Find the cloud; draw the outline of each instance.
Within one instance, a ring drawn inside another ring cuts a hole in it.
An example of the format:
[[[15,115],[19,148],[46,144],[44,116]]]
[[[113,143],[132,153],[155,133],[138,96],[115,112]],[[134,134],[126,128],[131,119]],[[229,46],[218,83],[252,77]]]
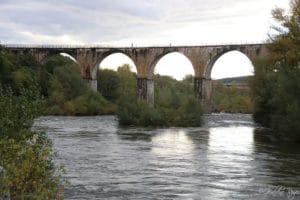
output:
[[[272,22],[270,12],[272,8],[276,5],[280,7],[287,7],[289,0],[245,0],[241,1],[231,0],[114,0],[85,1],[77,0],[45,0],[41,1],[35,0],[29,0],[25,1],[17,0],[1,0],[0,5],[0,37],[3,42],[24,43],[95,43],[108,43],[112,44],[119,43],[125,44],[136,43],[136,44],[147,43],[155,44],[160,43],[203,43],[201,42],[244,40],[248,38],[249,41],[261,40],[266,37],[266,33],[269,29],[270,22]]]
[[[49,35],[35,34],[30,32],[24,31],[26,32],[20,32],[20,33],[28,38],[30,38],[30,42],[31,41],[34,43],[38,43],[41,41],[47,41],[48,44],[55,43],[59,43],[76,44],[84,44],[77,39],[76,40],[76,36],[68,35],[53,36]]]

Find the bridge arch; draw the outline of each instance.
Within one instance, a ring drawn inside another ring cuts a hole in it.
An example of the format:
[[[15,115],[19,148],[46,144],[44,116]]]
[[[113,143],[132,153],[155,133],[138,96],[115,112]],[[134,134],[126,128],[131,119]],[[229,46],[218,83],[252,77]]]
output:
[[[61,59],[67,59],[71,62],[79,66],[80,67],[77,60],[73,56],[68,53],[66,53],[62,51],[63,52],[57,52],[49,54],[43,56],[39,62],[40,63],[44,65],[45,64],[49,64],[44,66],[46,66],[46,70],[50,73],[53,73],[55,68],[57,67],[58,62],[61,62],[61,60],[57,62],[57,59],[63,58]]]
[[[36,60],[40,63],[44,63],[47,58],[54,56],[61,56],[66,57],[70,59],[76,63],[78,63],[78,61],[76,57],[76,54],[75,54],[71,52],[65,51],[61,50],[63,51],[54,51],[48,52],[44,54],[40,55],[41,54],[31,54],[35,56]]]
[[[220,53],[219,53],[213,57],[212,58],[208,63],[206,69],[205,68],[204,78],[207,79],[211,79],[211,75],[213,68],[218,60],[222,57],[226,55],[228,53],[236,52],[237,53],[241,55],[239,56],[243,56],[247,59],[247,61],[248,59],[253,67],[253,61],[252,63],[251,57],[242,51],[235,49],[231,50],[227,50]]]
[[[78,63],[78,62],[75,57],[67,53],[63,52],[62,52],[57,55],[60,55],[67,58],[71,59],[73,62]],[[48,56],[47,55],[47,57],[48,57]]]
[[[154,60],[152,62],[150,66],[149,74],[148,75],[148,79],[152,79],[156,68],[158,63],[167,56],[173,55],[175,56],[179,56],[185,59],[192,68],[193,70],[192,74],[194,77],[195,71],[195,70],[190,58],[183,52],[176,49],[174,49],[170,48],[172,49],[168,49],[162,53],[156,56]]]
[[[217,54],[213,57],[212,57],[208,63],[207,68],[206,66],[203,80],[202,85],[203,90],[202,95],[203,105],[204,103],[205,108],[207,108],[206,112],[211,112],[212,108],[212,95],[213,91],[212,78],[212,73],[215,66],[217,62],[223,58],[227,58],[224,56],[227,56],[232,53],[235,53],[232,57],[240,58],[241,62],[242,63],[238,63],[242,66],[232,66],[235,67],[240,67],[244,68],[246,64],[250,66],[246,66],[247,68],[250,67],[252,71],[253,74],[254,72],[253,62],[251,61],[251,57],[242,51],[234,49],[235,50],[229,50],[223,51]],[[237,77],[238,74],[233,74],[227,76],[219,77],[222,78]],[[248,74],[243,73],[245,74],[244,75],[251,75],[250,69]],[[233,70],[231,69],[233,68],[229,69],[227,70]],[[242,73],[241,71],[237,73]],[[243,76],[243,74],[239,75]]]
[[[147,99],[147,101],[150,106],[154,106],[154,86],[153,77],[155,72],[155,68],[156,68],[158,63],[167,56],[173,55],[175,56],[179,56],[184,59],[185,62],[187,62],[186,64],[190,65],[192,70],[191,71],[191,72],[194,77],[195,71],[195,70],[191,61],[188,56],[187,56],[181,51],[175,48],[168,48],[170,49],[166,49],[162,52],[156,55],[152,61],[150,65],[150,67],[147,78],[142,78],[138,84],[140,89],[143,90],[145,90],[141,88],[147,88],[145,94],[140,95],[138,95],[143,97],[141,98]],[[163,74],[165,75],[169,75],[169,71],[168,73]]]
[[[133,71],[137,71],[136,63],[135,63],[134,59],[132,59],[130,55],[126,53],[126,52],[119,49],[114,49],[112,50],[111,50],[103,52],[101,56],[99,56],[94,66],[93,65],[92,73],[91,75],[93,79],[97,79],[97,71],[100,66],[100,65],[103,61],[111,56],[118,54],[122,54],[122,55],[127,57],[128,59],[132,61],[134,69]],[[125,63],[123,64],[128,64],[126,63]]]

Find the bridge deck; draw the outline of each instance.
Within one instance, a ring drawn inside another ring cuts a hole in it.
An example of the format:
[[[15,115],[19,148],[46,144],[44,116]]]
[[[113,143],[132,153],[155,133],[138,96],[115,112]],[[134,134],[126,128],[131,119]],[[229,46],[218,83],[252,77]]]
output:
[[[269,44],[266,42],[253,42],[249,43],[236,43],[210,44],[206,44],[186,45],[171,45],[173,44],[165,45],[150,45],[140,46],[130,45],[126,46],[126,45],[122,46],[108,45],[95,44],[77,45],[72,45],[64,44],[60,45],[60,44],[56,45],[46,44],[1,44],[0,42],[0,46],[2,46],[8,48],[25,48],[46,49],[92,49],[90,48],[97,49],[108,49],[106,48],[115,49],[124,49],[124,48],[128,49],[132,48],[136,49],[145,48],[166,48],[170,47],[179,48],[183,48],[204,47],[212,47],[233,46],[247,46],[258,45],[262,45]]]

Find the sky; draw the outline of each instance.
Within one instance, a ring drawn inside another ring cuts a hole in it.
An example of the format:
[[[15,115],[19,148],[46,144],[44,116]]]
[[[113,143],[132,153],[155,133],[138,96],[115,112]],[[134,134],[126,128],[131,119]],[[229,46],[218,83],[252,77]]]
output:
[[[173,45],[192,45],[215,44],[246,43],[264,42],[267,38],[267,34],[271,31],[270,26],[274,24],[270,11],[276,7],[288,9],[289,0],[162,0],[61,0],[0,0],[0,42],[14,44],[97,44],[105,46],[134,46]],[[187,73],[193,73],[192,69],[188,60],[180,55],[174,54],[162,58],[155,68],[157,73],[167,73],[180,79]],[[217,68],[217,77],[229,71],[242,71],[239,66],[244,65],[249,67],[243,55],[225,55],[228,59],[220,59],[213,68],[213,73]],[[115,57],[113,61],[119,60],[119,64],[124,63],[125,59]],[[229,66],[237,65],[234,70],[229,70]],[[174,65],[178,65],[178,70],[174,70]],[[114,65],[109,62],[105,65]],[[170,74],[176,71],[176,75]],[[218,68],[217,64],[222,66]]]

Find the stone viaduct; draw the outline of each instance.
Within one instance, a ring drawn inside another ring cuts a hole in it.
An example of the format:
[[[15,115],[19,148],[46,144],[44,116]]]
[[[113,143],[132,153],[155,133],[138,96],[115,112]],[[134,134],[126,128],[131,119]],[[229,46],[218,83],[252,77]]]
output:
[[[96,74],[100,63],[108,56],[114,53],[122,53],[128,56],[135,64],[137,71],[137,83],[138,89],[137,94],[139,99],[147,101],[150,106],[154,106],[154,88],[153,79],[154,69],[157,63],[161,58],[169,53],[178,52],[182,54],[188,58],[192,64],[194,69],[194,92],[196,97],[202,100],[205,112],[211,112],[211,99],[212,87],[211,74],[212,68],[218,58],[227,52],[236,50],[246,55],[251,60],[255,59],[255,57],[265,57],[268,53],[267,44],[236,44],[232,45],[217,45],[195,46],[171,46],[149,47],[105,47],[95,46],[91,47],[79,46],[39,46],[5,45],[6,47],[11,53],[20,54],[30,53],[41,63],[45,57],[56,54],[65,53],[71,56],[76,60],[80,67],[83,78],[89,81],[92,88],[96,90],[97,88],[97,78]]]

